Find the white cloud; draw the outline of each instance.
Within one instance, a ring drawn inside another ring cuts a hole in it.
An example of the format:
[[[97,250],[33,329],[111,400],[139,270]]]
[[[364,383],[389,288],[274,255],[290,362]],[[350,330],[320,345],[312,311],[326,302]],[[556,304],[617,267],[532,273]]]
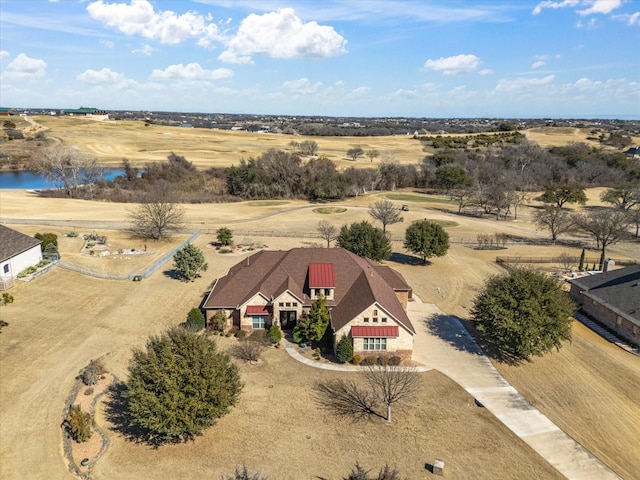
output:
[[[366,86],[362,86],[354,89],[350,94],[351,97],[361,97],[365,96],[371,91],[370,87]]]
[[[318,82],[314,84],[311,83],[308,78],[304,77],[299,79],[291,81],[287,81],[283,82],[283,87],[284,87],[296,94],[305,95],[313,94],[317,93],[322,86],[322,82]]]
[[[45,76],[47,64],[44,60],[40,59],[31,58],[23,53],[21,53],[8,64],[5,76],[9,78],[18,78],[22,77],[41,78]]]
[[[223,68],[211,70],[204,69],[197,63],[190,63],[186,65],[180,64],[171,65],[164,70],[154,69],[151,75],[151,79],[162,80],[197,81],[209,81],[233,77],[233,72],[231,69]]]
[[[568,0],[558,1],[548,0],[544,0],[537,5],[532,12],[534,16],[542,12],[542,8],[559,9],[557,8],[571,7],[575,6],[579,4],[581,0]]]
[[[584,16],[594,14],[608,14],[622,5],[622,0],[596,0],[592,2],[590,7],[583,10],[579,10],[578,13]]]
[[[113,48],[115,45],[116,44],[112,41],[104,40],[100,40],[100,44],[101,44],[108,48]]]
[[[459,55],[448,57],[442,57],[436,60],[428,59],[423,67],[423,70],[428,70],[441,71],[445,75],[459,75],[474,72],[481,64],[480,59],[474,55],[466,54]]]
[[[1,51],[0,52],[0,61],[4,61],[4,59],[10,57],[9,51],[3,50]]]
[[[92,69],[88,69],[75,77],[81,82],[92,85],[110,85],[127,83],[127,78],[122,74],[113,71],[109,68],[105,67],[98,71]]]
[[[197,38],[200,46],[209,46],[212,41],[221,39],[217,25],[211,22],[211,18],[189,12],[179,15],[172,11],[155,11],[153,5],[147,0],[132,0],[130,4],[122,3],[107,3],[102,0],[98,0],[89,4],[86,9],[91,17],[128,35],[140,35],[146,38],[157,40],[165,44],[175,44],[180,43],[189,38]]]
[[[495,72],[493,70],[489,69],[483,69],[479,71],[479,74],[483,76],[491,75]]]
[[[537,87],[551,84],[556,76],[553,75],[549,75],[541,78],[527,78],[505,79],[501,79],[496,87],[495,91],[518,91],[530,89],[532,87]]]
[[[617,20],[621,20],[629,26],[640,25],[640,12],[636,12],[632,14],[626,14],[614,15],[613,18]]]
[[[542,60],[537,60],[539,61],[534,62],[531,66],[532,69],[536,69],[541,67],[547,64],[546,63],[546,62]]]
[[[147,56],[151,56],[151,55],[155,49],[150,46],[151,45],[146,44],[142,44],[140,48],[132,50],[132,53],[140,53]]]
[[[543,8],[556,9],[570,7],[586,7],[576,11],[582,16],[586,16],[594,14],[608,14],[622,5],[622,0],[564,0],[560,1],[550,0],[543,0],[533,9],[532,14],[537,15],[541,13]]]
[[[233,63],[249,63],[252,55],[264,54],[274,58],[325,58],[345,53],[346,40],[331,27],[318,25],[315,21],[305,23],[296,16],[293,8],[284,8],[274,12],[266,13],[262,15],[252,14],[243,19],[236,35],[225,41],[227,50],[217,58],[222,61]]]

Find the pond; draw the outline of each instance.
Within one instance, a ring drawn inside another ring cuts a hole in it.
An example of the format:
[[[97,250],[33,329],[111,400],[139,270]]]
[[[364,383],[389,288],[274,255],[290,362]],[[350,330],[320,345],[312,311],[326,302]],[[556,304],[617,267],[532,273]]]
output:
[[[30,171],[0,171],[0,190],[13,189],[47,189],[56,188],[60,185],[57,185],[38,172]],[[124,174],[123,169],[105,169],[104,174],[104,178],[108,180],[112,180],[118,176]]]

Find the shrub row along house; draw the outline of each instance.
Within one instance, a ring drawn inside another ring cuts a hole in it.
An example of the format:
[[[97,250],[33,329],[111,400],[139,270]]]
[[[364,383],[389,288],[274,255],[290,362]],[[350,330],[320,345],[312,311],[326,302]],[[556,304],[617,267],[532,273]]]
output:
[[[204,304],[207,323],[211,324],[218,311],[224,311],[228,319],[228,326],[244,330],[263,329],[277,323],[283,330],[291,330],[319,297],[324,296],[330,312],[334,346],[345,335],[352,338],[355,353],[365,356],[386,352],[407,358],[411,357],[415,330],[406,313],[407,302],[411,299],[411,288],[400,274],[388,267],[358,256],[342,248],[297,248],[287,251],[262,251],[248,257],[230,269],[228,274],[216,281]]]

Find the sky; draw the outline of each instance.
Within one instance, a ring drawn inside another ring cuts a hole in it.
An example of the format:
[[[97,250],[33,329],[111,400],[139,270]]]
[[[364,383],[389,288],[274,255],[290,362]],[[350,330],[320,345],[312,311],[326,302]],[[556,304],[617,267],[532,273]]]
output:
[[[640,119],[640,0],[105,0],[0,0],[0,106],[14,108],[76,108],[87,106],[108,110],[374,117],[608,118]]]

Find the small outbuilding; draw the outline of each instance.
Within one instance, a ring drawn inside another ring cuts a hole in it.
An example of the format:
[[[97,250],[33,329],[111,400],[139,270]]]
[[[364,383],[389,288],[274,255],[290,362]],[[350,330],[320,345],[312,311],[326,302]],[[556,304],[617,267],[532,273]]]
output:
[[[36,265],[42,260],[41,241],[0,224],[0,290],[5,290],[13,286],[13,282],[18,273],[27,268]]]

